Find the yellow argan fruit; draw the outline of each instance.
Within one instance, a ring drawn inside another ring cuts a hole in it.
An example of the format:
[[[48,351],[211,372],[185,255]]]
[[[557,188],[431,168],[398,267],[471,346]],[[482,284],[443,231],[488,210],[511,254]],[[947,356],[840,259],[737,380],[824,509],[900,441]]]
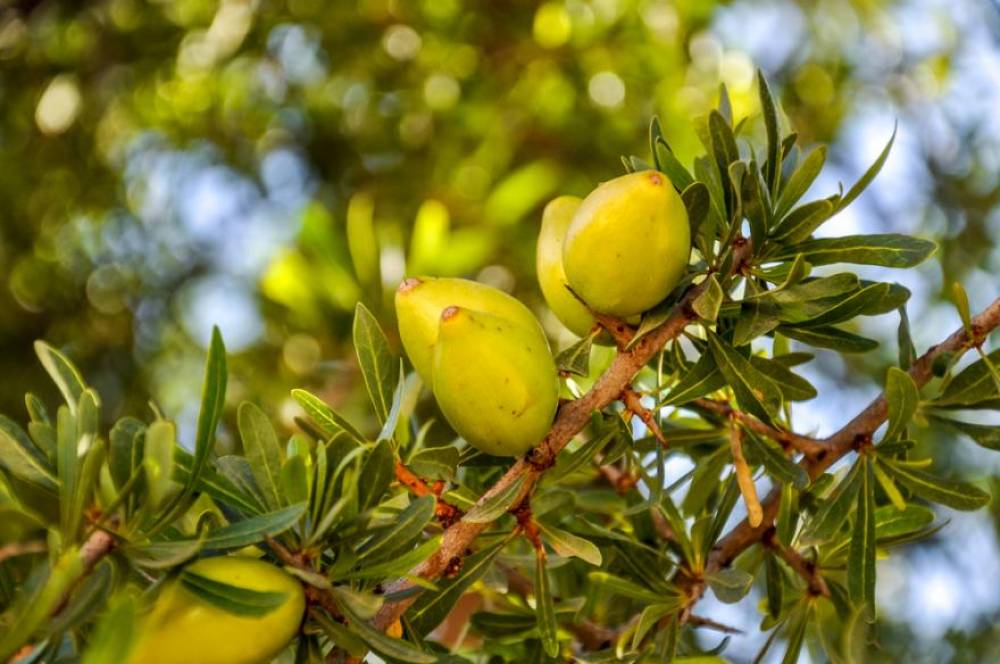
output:
[[[421,277],[405,279],[396,291],[395,304],[401,340],[408,356],[416,371],[428,385],[432,384],[432,369],[434,346],[438,337],[438,330],[442,311],[449,306],[468,308],[505,318],[519,325],[542,332],[540,325],[530,310],[517,299],[495,288],[469,280],[454,278]]]
[[[537,324],[530,326],[491,314],[460,307],[447,307],[442,314],[433,365],[433,391],[442,412],[452,428],[477,449],[492,455],[515,456],[525,452],[541,441],[551,425],[558,403],[559,382],[556,367],[545,338]]]
[[[568,290],[566,277],[563,265],[563,246],[566,233],[575,212],[583,199],[571,196],[560,196],[547,204],[543,212],[542,221],[536,251],[536,271],[541,290],[548,305],[557,318],[573,333],[581,337],[589,334],[596,322],[587,307]]]
[[[255,591],[281,594],[280,603],[262,615],[242,615],[230,612],[203,599],[187,588],[177,579],[168,582],[155,601],[151,611],[142,621],[138,639],[130,660],[134,664],[255,664],[268,662],[284,648],[298,631],[305,608],[304,594],[300,582],[276,566],[264,561],[241,557],[219,556],[199,560],[187,566],[186,570],[206,579]]]
[[[627,319],[651,308],[665,298],[686,271],[691,247],[690,231],[685,206],[667,178],[659,172],[647,170],[622,176],[602,184],[586,197],[575,212],[564,241],[563,260],[568,283],[593,310]]]

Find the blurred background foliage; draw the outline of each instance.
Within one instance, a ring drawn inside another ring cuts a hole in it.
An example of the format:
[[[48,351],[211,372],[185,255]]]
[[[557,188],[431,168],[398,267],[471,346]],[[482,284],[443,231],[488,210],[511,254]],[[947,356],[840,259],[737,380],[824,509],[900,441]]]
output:
[[[905,276],[917,346],[931,344],[958,321],[945,296],[953,280],[963,281],[976,308],[995,298],[1000,261],[1000,45],[1000,13],[995,2],[928,0],[570,0],[550,2],[463,0],[287,0],[102,0],[86,3],[51,0],[4,3],[0,10],[0,272],[0,412],[21,415],[24,390],[48,391],[30,344],[40,337],[66,350],[102,394],[107,418],[141,411],[150,398],[182,424],[181,439],[191,440],[204,350],[213,324],[219,325],[232,353],[230,399],[256,398],[285,423],[295,414],[287,389],[307,386],[352,418],[364,417],[364,398],[348,348],[354,303],[363,299],[392,331],[391,294],[405,273],[468,276],[505,288],[534,307],[561,346],[571,338],[545,310],[532,272],[541,206],[557,193],[584,194],[599,181],[621,173],[620,154],[644,154],[649,118],[656,113],[682,162],[698,150],[692,120],[716,104],[720,82],[728,87],[736,118],[749,117],[748,131],[760,129],[753,71],[763,68],[803,146],[831,142],[828,169],[813,188],[827,194],[865,170],[899,122],[895,151],[869,192],[825,229],[826,233],[897,231],[933,238],[942,244],[936,259]],[[997,501],[992,514],[961,515],[935,544],[880,568],[880,599],[888,610],[880,638],[887,652],[906,653],[922,661],[999,659],[1000,559]],[[870,397],[895,353],[894,326],[878,318],[863,333],[886,341],[876,353],[846,359],[822,352],[810,376],[824,397],[798,414],[807,429],[826,433]],[[922,441],[942,463],[998,476],[997,464],[968,444],[936,432]],[[754,628],[735,608],[719,605],[713,617]],[[915,574],[926,579],[919,590],[906,585]]]

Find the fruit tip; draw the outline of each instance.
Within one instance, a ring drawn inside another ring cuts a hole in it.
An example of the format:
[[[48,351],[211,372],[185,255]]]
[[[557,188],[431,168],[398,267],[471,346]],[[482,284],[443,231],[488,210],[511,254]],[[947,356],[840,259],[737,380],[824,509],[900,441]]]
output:
[[[456,306],[448,306],[442,310],[440,318],[441,322],[445,322],[452,319],[458,315],[461,311],[460,307]]]
[[[398,293],[403,294],[410,292],[423,283],[421,279],[414,277],[403,279],[397,290]]]
[[[653,172],[649,175],[648,179],[650,183],[656,186],[661,186],[664,182],[664,178],[659,172]]]

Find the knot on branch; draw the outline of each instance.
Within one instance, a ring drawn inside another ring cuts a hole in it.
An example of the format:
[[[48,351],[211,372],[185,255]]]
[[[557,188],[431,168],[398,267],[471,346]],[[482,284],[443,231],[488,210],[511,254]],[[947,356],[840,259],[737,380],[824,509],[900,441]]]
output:
[[[555,464],[555,458],[548,450],[544,443],[528,450],[523,457],[524,461],[537,473],[543,473]]]

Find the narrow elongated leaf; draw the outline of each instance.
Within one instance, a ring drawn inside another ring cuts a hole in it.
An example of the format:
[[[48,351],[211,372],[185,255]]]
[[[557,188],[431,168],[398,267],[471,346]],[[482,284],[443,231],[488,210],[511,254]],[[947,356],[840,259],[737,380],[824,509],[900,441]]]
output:
[[[905,500],[893,481],[882,468],[880,462],[876,461],[871,464],[874,477],[892,503],[898,509],[903,511],[906,507]]]
[[[359,363],[368,393],[380,422],[386,422],[392,407],[393,395],[399,381],[399,365],[389,349],[388,341],[372,313],[359,302],[356,307],[353,329],[353,338]]]
[[[936,246],[933,242],[898,234],[875,234],[816,239],[782,247],[768,258],[775,260],[791,260],[798,254],[803,254],[806,260],[815,266],[842,263],[873,265],[900,268],[912,267],[924,261],[934,252]]]
[[[546,557],[540,554],[536,556],[535,579],[535,586],[534,590],[536,606],[536,614],[540,637],[543,648],[549,657],[556,657],[560,649],[557,632],[558,628],[556,620],[555,611],[546,566]]]
[[[916,494],[930,501],[942,504],[958,510],[969,511],[978,509],[988,503],[991,496],[977,487],[968,483],[940,478],[917,469],[885,459],[884,461],[885,469],[899,482]]]
[[[919,393],[916,385],[908,373],[895,367],[890,367],[887,375],[885,392],[888,406],[888,428],[883,439],[885,442],[894,440],[904,433],[917,409],[919,402]]]
[[[854,334],[833,326],[813,327],[795,327],[781,324],[776,330],[783,335],[811,346],[830,349],[846,353],[860,353],[870,351],[878,347],[878,342],[874,340]]]
[[[858,495],[857,512],[848,558],[848,588],[851,600],[856,605],[864,605],[870,618],[874,618],[875,562],[875,523],[874,484],[870,467],[870,459],[866,456],[862,456],[857,463],[862,466],[860,472],[860,487]]]
[[[228,613],[243,617],[262,617],[272,612],[283,604],[287,598],[287,593],[274,591],[262,591],[228,584],[200,575],[189,570],[185,570],[180,574],[179,581],[183,588],[205,602]]]
[[[743,442],[748,452],[763,464],[769,475],[783,482],[790,483],[800,490],[805,489],[809,483],[809,477],[803,468],[789,459],[781,450],[762,440],[752,432],[748,432]]]
[[[124,662],[129,660],[129,655],[138,632],[137,623],[138,608],[133,597],[128,592],[121,592],[110,601],[105,611],[98,620],[81,659],[81,664],[105,664],[109,662]]]
[[[685,205],[691,230],[691,234],[692,238],[697,237],[698,231],[702,224],[708,216],[711,208],[711,202],[710,193],[706,185],[700,182],[692,182],[682,191],[682,200]]]
[[[617,430],[612,428],[594,435],[585,443],[575,450],[558,455],[555,466],[543,476],[543,481],[550,482],[555,482],[569,475],[590,462],[617,434]]]
[[[781,405],[782,397],[780,390],[770,379],[759,371],[744,357],[715,334],[708,331],[708,344],[717,365],[736,395],[740,407],[767,423],[772,423],[772,419]]]
[[[676,157],[666,141],[660,136],[656,141],[656,149],[655,153],[658,164],[658,168],[667,175],[674,187],[679,192],[684,192],[695,183],[694,179],[687,170]]]
[[[952,378],[939,398],[935,400],[935,405],[944,406],[971,405],[1000,396],[997,386],[993,380],[987,362],[980,358]],[[993,363],[1000,362],[1000,347],[986,356]]]
[[[838,302],[821,313],[807,320],[802,324],[811,327],[832,325],[850,320],[859,315],[866,314],[872,309],[877,309],[885,303],[889,298],[892,288],[889,283],[878,283],[863,288]],[[888,310],[894,309],[896,305],[890,303]]]
[[[46,457],[35,445],[19,425],[5,416],[0,415],[0,464],[14,475],[28,482],[50,489],[55,489],[58,484],[58,480]]]
[[[173,552],[188,551],[197,543],[203,550],[223,550],[236,549],[263,541],[266,537],[279,535],[295,525],[306,509],[304,504],[297,504],[279,510],[248,518],[211,531],[199,538],[153,542],[136,548],[147,554],[155,554],[159,556],[168,556]]]
[[[861,464],[856,462],[847,474],[824,502],[801,537],[801,542],[806,545],[815,544],[820,544],[830,539],[837,533],[849,514],[860,486]]]
[[[336,576],[336,579],[384,579],[388,577],[401,576],[431,556],[440,546],[442,536],[438,535],[423,542],[415,548],[403,553],[398,553],[390,559],[375,563],[366,561],[353,570]]]
[[[680,405],[723,388],[726,384],[725,378],[718,369],[712,353],[707,352],[702,354],[698,360],[675,384],[660,406],[673,405]]]
[[[593,565],[598,566],[602,565],[602,556],[599,548],[591,542],[583,538],[556,527],[539,524],[541,530],[544,537],[544,541],[550,545],[558,555],[565,557],[577,557]]]
[[[776,618],[780,616],[783,604],[784,590],[784,576],[776,556],[769,553],[765,555],[765,578],[768,614],[772,618]]]
[[[158,507],[175,490],[177,486],[173,479],[173,473],[176,442],[176,435],[173,423],[165,420],[157,420],[151,424],[146,431],[143,458],[143,464],[145,475],[146,496],[151,506]]]
[[[678,605],[671,603],[665,604],[653,604],[646,607],[642,612],[632,636],[632,646],[633,650],[638,650],[643,640],[653,627],[657,625],[661,619],[678,609]]]
[[[781,392],[785,399],[791,401],[804,401],[814,398],[817,394],[816,389],[805,379],[793,372],[777,360],[764,358],[755,355],[750,357],[750,363],[759,371],[771,379]]]
[[[786,650],[782,659],[781,664],[798,664],[808,624],[809,605],[800,605],[795,617],[790,620],[788,631],[786,635],[787,643]]]
[[[456,447],[450,446],[423,448],[411,457],[407,464],[411,470],[420,476],[428,479],[443,480],[453,479],[460,459],[460,452]]]
[[[905,371],[908,370],[916,359],[916,352],[914,344],[912,340],[910,325],[905,305],[898,308],[900,320],[897,332],[898,350],[898,361],[899,367]]]
[[[109,469],[116,487],[120,489],[128,480],[141,462],[142,453],[141,436],[145,429],[145,424],[136,418],[124,417],[117,421],[109,433],[110,446],[109,451]]]
[[[693,310],[702,318],[707,321],[713,321],[717,318],[724,294],[714,273],[707,278],[705,288],[692,303]]]
[[[434,592],[425,591],[417,599],[408,612],[412,626],[417,633],[423,635],[434,629],[447,615],[458,600],[472,584],[479,580],[488,570],[496,557],[509,540],[505,539],[489,547],[484,548],[465,558],[459,572],[455,577],[438,582],[438,591]]]
[[[207,494],[221,503],[247,514],[261,514],[267,511],[255,494],[245,492],[238,487],[230,480],[208,465],[197,479],[195,486],[196,490]],[[185,483],[189,480],[193,459],[192,455],[181,447],[177,446],[174,451],[174,477],[178,482]]]
[[[322,432],[329,439],[345,434],[358,443],[364,443],[365,439],[350,423],[330,408],[318,397],[303,389],[292,389],[291,394]]]
[[[75,414],[76,408],[86,385],[78,369],[59,351],[43,341],[36,341],[34,345],[35,351],[40,361],[62,394],[71,412]]]
[[[391,525],[378,532],[358,550],[359,559],[380,559],[379,552],[385,550],[394,549],[407,544],[417,538],[433,517],[437,499],[432,495],[427,495],[416,499],[407,507]]]
[[[601,586],[617,594],[646,603],[661,603],[665,598],[663,594],[641,586],[636,583],[610,573],[601,571],[588,572],[588,579],[592,582]]]
[[[811,151],[800,163],[781,189],[775,204],[775,214],[776,218],[782,218],[810,187],[822,169],[826,158],[826,146],[819,146]]]
[[[792,210],[784,218],[774,229],[772,234],[773,239],[779,242],[793,244],[805,241],[833,214],[834,204],[830,199],[820,199],[806,203],[799,207]]]
[[[364,641],[347,627],[335,621],[322,612],[313,612],[310,617],[315,620],[326,635],[338,647],[361,661],[368,652],[369,648]]]
[[[943,417],[932,415],[931,418],[934,422],[939,422],[967,436],[977,444],[987,449],[1000,451],[1000,426],[975,424]]]
[[[857,198],[877,175],[886,161],[894,141],[897,127],[894,124],[894,128],[890,138],[883,150],[877,158],[861,177],[848,191],[839,202],[835,209],[838,211],[846,207]]]
[[[383,496],[394,478],[394,468],[395,456],[391,440],[383,439],[376,444],[366,459],[362,467],[360,479],[358,485],[360,493],[359,500],[359,509],[363,511],[377,504]]]
[[[589,373],[589,363],[594,335],[587,335],[558,354],[555,359],[557,368],[561,371],[586,377]]]
[[[765,127],[767,142],[767,158],[765,164],[765,173],[766,181],[772,191],[776,191],[781,170],[780,159],[780,140],[778,126],[778,119],[776,106],[762,71],[757,69],[758,91]]]
[[[497,519],[514,506],[520,495],[526,476],[522,475],[499,491],[478,502],[465,516],[463,520],[472,523],[489,523]]]
[[[875,516],[875,533],[878,541],[887,540],[913,533],[925,528],[934,521],[935,515],[931,509],[920,505],[912,504],[907,504],[903,511],[893,505],[885,505],[876,509]]]
[[[268,508],[276,509],[284,503],[283,489],[281,481],[282,451],[270,420],[260,408],[249,402],[243,402],[238,409],[238,424],[246,458],[249,462],[257,485],[261,490]]]
[[[772,222],[770,200],[767,186],[764,181],[756,161],[751,160],[742,179],[741,194],[741,203],[743,207],[743,212],[749,223],[752,243],[756,251],[760,252],[763,248]]]

